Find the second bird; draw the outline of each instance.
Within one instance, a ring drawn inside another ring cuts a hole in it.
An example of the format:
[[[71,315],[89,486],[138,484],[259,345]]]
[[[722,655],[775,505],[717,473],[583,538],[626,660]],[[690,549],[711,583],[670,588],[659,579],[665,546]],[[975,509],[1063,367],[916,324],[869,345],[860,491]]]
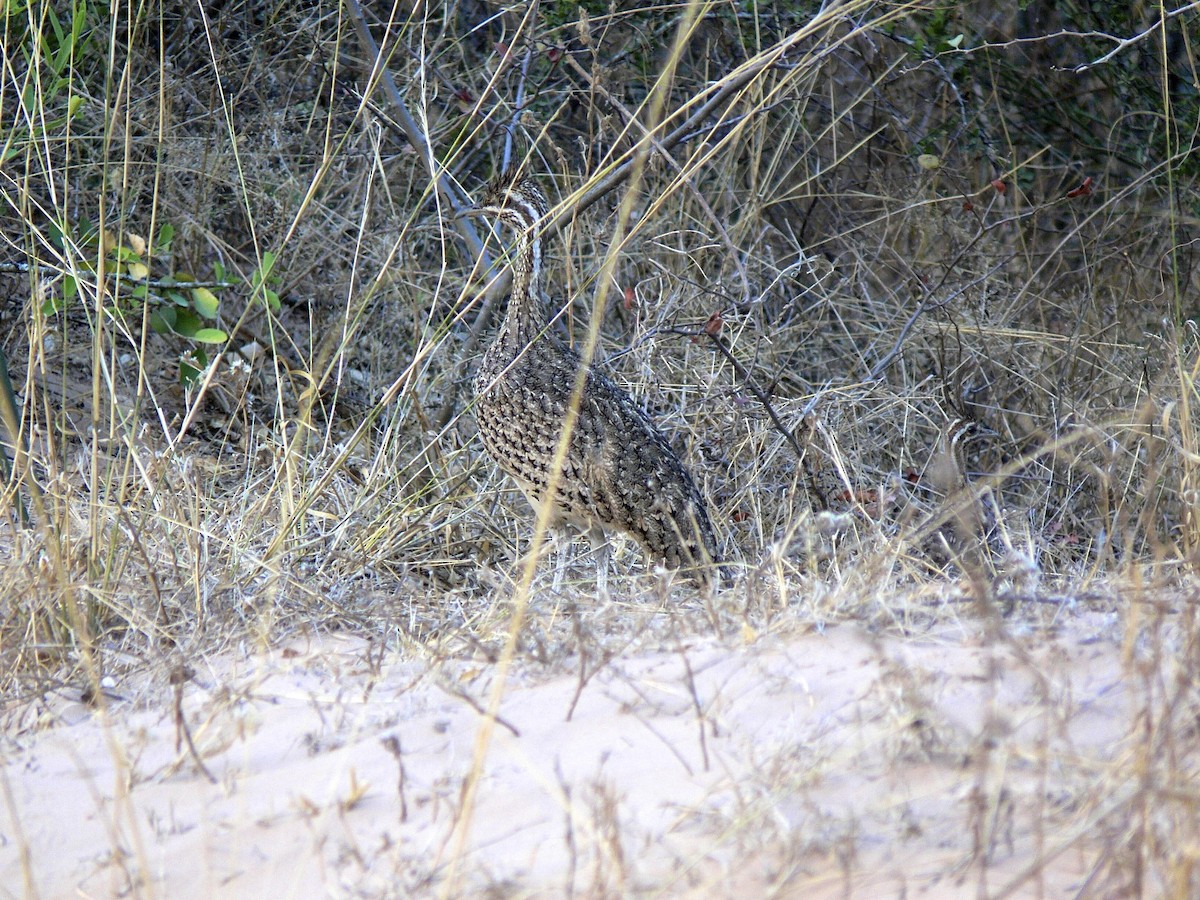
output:
[[[715,536],[704,499],[678,455],[633,398],[602,373],[588,367],[553,502],[551,525],[569,524],[587,533],[597,558],[599,591],[606,596],[607,550],[603,529],[615,529],[631,535],[651,558],[681,571],[705,590],[720,579]],[[511,299],[499,333],[485,353],[475,379],[475,413],[484,446],[501,468],[516,480],[536,510],[545,499],[553,465],[582,362],[551,330],[541,297],[542,255],[540,228],[550,208],[546,196],[533,181],[514,173],[501,176],[484,189],[477,204],[463,214],[494,217],[513,229]]]

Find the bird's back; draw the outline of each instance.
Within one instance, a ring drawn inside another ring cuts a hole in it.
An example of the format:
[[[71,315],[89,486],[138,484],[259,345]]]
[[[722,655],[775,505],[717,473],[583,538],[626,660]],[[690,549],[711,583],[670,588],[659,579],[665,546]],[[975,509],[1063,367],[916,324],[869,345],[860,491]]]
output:
[[[601,372],[587,370],[579,410],[555,491],[554,508],[557,517],[585,529],[597,524],[627,532],[651,555],[673,568],[695,569],[691,576],[704,585],[710,580],[706,566],[717,562],[716,540],[703,498],[679,457],[635,401]],[[580,359],[553,336],[544,335],[513,358],[494,344],[485,356],[476,380],[478,425],[487,449],[505,471],[514,477],[534,504],[542,502],[580,367]]]

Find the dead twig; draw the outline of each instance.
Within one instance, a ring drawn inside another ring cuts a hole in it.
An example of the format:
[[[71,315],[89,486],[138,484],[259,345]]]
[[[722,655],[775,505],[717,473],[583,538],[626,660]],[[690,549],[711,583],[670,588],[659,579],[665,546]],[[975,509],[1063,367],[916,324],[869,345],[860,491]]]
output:
[[[169,680],[174,692],[174,722],[176,729],[176,753],[181,749],[181,737],[186,744],[189,754],[200,772],[210,783],[216,785],[218,781],[207,767],[196,748],[182,708],[183,685],[194,676],[194,671],[190,667],[181,664],[172,671]]]
[[[396,759],[398,766],[398,792],[400,804],[400,822],[405,823],[408,818],[408,810],[406,798],[406,771],[404,765],[401,746],[399,737],[395,735],[389,735],[381,739],[382,746]]]

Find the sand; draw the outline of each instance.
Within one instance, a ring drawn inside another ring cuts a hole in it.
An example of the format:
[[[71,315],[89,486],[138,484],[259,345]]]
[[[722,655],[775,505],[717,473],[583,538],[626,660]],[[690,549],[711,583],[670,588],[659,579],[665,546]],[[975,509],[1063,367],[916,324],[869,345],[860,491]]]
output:
[[[962,624],[917,636],[877,636],[850,624],[787,637],[753,634],[628,652],[580,683],[577,671],[548,676],[526,660],[513,664],[489,741],[481,741],[496,663],[460,661],[436,663],[383,655],[362,638],[333,636],[207,659],[178,693],[196,755],[175,725],[176,691],[163,674],[107,686],[105,704],[85,705],[73,690],[5,707],[0,806],[0,896],[316,897],[323,896],[738,896],[835,897],[1075,896],[1104,865],[1104,824],[1135,795],[1128,760],[1137,754],[1145,684],[1122,659],[1119,624],[1112,615],[1080,613],[1064,624],[989,637],[984,625]]]

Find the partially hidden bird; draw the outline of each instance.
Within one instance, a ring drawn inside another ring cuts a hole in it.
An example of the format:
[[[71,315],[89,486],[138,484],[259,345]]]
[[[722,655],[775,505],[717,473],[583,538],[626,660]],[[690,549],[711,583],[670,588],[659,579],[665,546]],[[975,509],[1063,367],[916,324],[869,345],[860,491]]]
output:
[[[515,241],[509,251],[512,273],[511,292],[506,315],[492,344],[486,349],[474,380],[475,416],[484,447],[500,468],[516,481],[536,511],[542,503],[551,502],[550,523],[557,531],[568,525],[586,533],[596,558],[598,592],[607,598],[608,546],[604,530],[617,530],[633,537],[649,557],[679,571],[706,592],[728,575],[720,564],[717,543],[705,499],[673,447],[631,396],[603,373],[590,366],[584,369],[581,389],[577,389],[582,359],[553,332],[542,296],[543,255],[541,230],[551,208],[545,194],[533,180],[515,172],[498,176],[461,215],[492,217],[512,229]],[[551,473],[573,401],[578,407],[556,477]],[[560,548],[554,584],[557,590],[562,578],[565,555]],[[553,481],[553,497],[546,496]]]

